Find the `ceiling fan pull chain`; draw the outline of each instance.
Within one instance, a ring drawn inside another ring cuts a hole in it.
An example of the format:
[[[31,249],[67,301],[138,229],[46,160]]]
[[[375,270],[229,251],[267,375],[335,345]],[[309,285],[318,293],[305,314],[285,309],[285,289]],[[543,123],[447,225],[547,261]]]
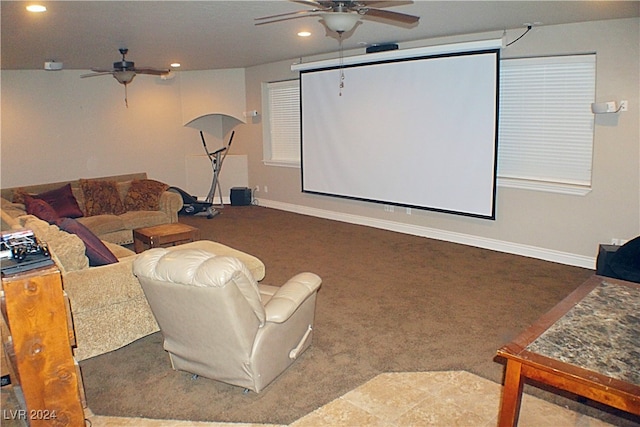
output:
[[[339,63],[340,75],[339,90],[339,96],[342,96],[342,90],[344,87],[344,82],[345,78],[344,71],[344,58],[343,45],[342,32],[339,32]]]
[[[124,85],[125,93],[125,97],[124,99],[126,108],[128,108],[128,97],[127,86],[129,85],[125,84]]]

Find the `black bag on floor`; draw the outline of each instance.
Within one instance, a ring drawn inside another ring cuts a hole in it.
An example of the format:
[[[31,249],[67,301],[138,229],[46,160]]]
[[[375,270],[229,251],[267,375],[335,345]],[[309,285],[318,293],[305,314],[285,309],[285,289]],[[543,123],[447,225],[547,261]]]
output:
[[[180,215],[194,215],[202,212],[206,212],[213,204],[208,202],[199,201],[193,196],[189,194],[183,190],[177,187],[171,187],[167,190],[174,192],[178,194],[182,197],[183,201],[183,206],[178,213]]]

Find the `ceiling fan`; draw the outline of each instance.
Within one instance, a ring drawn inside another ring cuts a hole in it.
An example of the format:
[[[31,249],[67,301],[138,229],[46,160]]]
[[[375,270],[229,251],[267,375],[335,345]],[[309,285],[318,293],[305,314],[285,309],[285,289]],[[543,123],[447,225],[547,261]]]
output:
[[[113,63],[113,69],[91,68],[94,73],[81,75],[82,78],[111,74],[120,84],[126,85],[130,83],[137,74],[147,74],[160,76],[170,74],[170,69],[161,69],[146,67],[135,67],[134,61],[127,61],[125,58],[128,52],[128,48],[120,48],[119,51],[122,56],[122,60]]]
[[[420,20],[418,16],[380,9],[381,8],[413,3],[412,1],[355,0],[334,1],[330,0],[289,0],[312,7],[311,9],[256,18],[256,25],[260,25],[287,20],[319,15],[324,21],[327,27],[331,30],[341,34],[352,30],[361,17],[379,18],[393,23],[407,25],[415,24]]]
[[[122,56],[122,60],[113,63],[113,69],[91,68],[92,74],[84,74],[79,77],[84,78],[105,75],[112,75],[117,81],[125,86],[125,104],[128,108],[127,93],[127,86],[134,78],[138,74],[144,74],[160,76],[165,76],[170,74],[170,70],[147,67],[135,67],[135,63],[132,61],[127,61],[125,57],[128,52],[128,48],[120,48],[119,51]]]

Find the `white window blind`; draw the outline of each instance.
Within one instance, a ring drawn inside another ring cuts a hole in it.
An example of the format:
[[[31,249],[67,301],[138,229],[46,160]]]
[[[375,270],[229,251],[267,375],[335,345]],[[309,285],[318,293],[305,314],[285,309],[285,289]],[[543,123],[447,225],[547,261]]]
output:
[[[573,56],[515,59],[501,60],[498,171],[501,185],[528,182],[536,182],[542,187],[564,186],[590,188],[591,182],[594,116],[589,108],[595,97],[595,55],[577,55]]]
[[[268,119],[265,135],[265,162],[270,164],[293,165],[299,165],[300,161],[300,99],[299,80],[286,81],[267,83],[266,88]]]

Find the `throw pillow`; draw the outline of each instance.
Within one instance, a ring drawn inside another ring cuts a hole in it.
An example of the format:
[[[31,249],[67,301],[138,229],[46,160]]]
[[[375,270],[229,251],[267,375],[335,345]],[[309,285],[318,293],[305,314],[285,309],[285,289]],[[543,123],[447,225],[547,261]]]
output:
[[[65,218],[58,222],[59,228],[69,233],[75,234],[84,242],[85,248],[85,253],[89,261],[89,266],[97,266],[111,264],[118,262],[117,258],[106,246],[102,241],[85,226],[76,220],[71,218]]]
[[[32,197],[28,195],[24,195],[24,201],[25,207],[27,214],[33,215],[40,219],[44,220],[50,224],[56,223],[60,217],[59,216],[51,205],[46,202],[46,201]]]
[[[131,183],[124,201],[124,206],[127,211],[156,211],[160,209],[160,197],[169,187],[167,184],[157,181],[149,179],[143,179],[139,180],[135,179]]]
[[[75,218],[82,217],[83,213],[78,204],[73,194],[70,183],[59,188],[37,194],[29,194],[22,189],[18,189],[14,192],[13,199],[14,203],[24,203],[26,206],[26,197],[29,196],[34,198],[43,200],[49,204],[56,212],[58,217],[66,217]]]
[[[84,179],[80,179],[80,186],[83,193],[85,205],[85,215],[90,216],[105,214],[110,214],[119,215],[125,213],[124,206],[118,192],[117,186],[115,181],[109,181]]]
[[[19,204],[24,204],[25,202],[24,196],[29,194],[21,187],[14,190],[12,199],[12,203]]]

